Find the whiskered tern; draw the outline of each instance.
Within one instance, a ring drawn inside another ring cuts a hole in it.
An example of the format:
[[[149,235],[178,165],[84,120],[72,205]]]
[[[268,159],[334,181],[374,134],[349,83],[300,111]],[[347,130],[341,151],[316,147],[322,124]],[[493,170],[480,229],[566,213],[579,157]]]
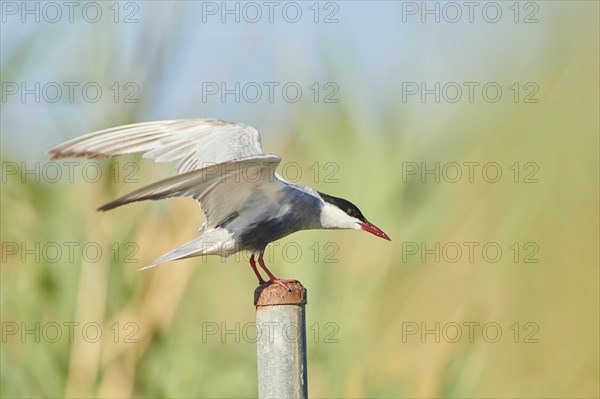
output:
[[[144,157],[160,162],[177,161],[178,176],[165,179],[132,192],[102,206],[97,210],[106,211],[133,202],[145,200],[156,200],[174,197],[191,197],[199,203],[206,219],[200,230],[201,236],[162,256],[143,269],[174,260],[206,255],[228,256],[239,251],[251,251],[250,264],[260,283],[275,283],[285,286],[290,280],[278,280],[265,265],[263,255],[267,244],[300,230],[313,229],[346,229],[363,230],[390,241],[385,233],[367,220],[356,206],[347,200],[321,193],[309,187],[285,181],[275,170],[281,160],[279,156],[263,153],[259,132],[251,126],[214,119],[189,119],[139,123],[97,131],[68,141],[50,150],[51,159],[70,157],[104,158],[142,152]],[[256,268],[255,254],[260,266],[270,279],[266,282]]]

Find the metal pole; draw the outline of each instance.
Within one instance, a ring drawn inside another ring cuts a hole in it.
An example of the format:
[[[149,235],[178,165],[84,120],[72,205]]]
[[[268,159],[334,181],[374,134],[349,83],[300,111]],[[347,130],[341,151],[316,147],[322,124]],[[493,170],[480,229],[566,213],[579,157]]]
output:
[[[308,398],[306,343],[305,308],[307,291],[299,282],[288,284],[289,291],[277,284],[260,286],[255,290],[254,301],[256,308],[257,340],[258,379],[258,397],[262,399],[267,398]]]

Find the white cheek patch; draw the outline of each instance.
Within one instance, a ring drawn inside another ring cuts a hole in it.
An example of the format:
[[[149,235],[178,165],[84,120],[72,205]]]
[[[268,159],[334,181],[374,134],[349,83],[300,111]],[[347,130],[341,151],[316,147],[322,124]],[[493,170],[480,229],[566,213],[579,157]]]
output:
[[[324,228],[335,229],[360,229],[360,224],[359,226],[356,219],[348,215],[336,206],[327,203],[326,202],[321,211],[320,222]]]

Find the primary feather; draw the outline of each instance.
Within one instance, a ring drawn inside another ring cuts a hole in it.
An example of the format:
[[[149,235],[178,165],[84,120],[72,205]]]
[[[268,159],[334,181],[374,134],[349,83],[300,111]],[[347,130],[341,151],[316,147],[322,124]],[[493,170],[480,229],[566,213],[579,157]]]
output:
[[[50,150],[52,159],[71,157],[84,157],[93,159],[104,158],[128,154],[143,152],[145,158],[151,158],[159,162],[178,161],[176,168],[180,174],[212,165],[237,159],[263,154],[259,132],[251,126],[214,119],[189,119],[139,123],[106,129],[88,134],[68,141]]]

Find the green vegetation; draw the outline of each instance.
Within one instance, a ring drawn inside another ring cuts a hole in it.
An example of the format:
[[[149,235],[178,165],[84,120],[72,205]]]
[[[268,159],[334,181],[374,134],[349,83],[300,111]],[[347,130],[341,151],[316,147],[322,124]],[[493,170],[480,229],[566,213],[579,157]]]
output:
[[[228,118],[250,123],[263,132],[263,147],[300,166],[302,182],[326,193],[350,199],[373,222],[393,238],[391,243],[357,231],[306,231],[286,238],[273,247],[271,269],[278,277],[299,279],[308,289],[309,385],[311,397],[598,397],[598,217],[598,40],[597,13],[575,12],[585,21],[572,31],[567,23],[548,30],[543,65],[513,71],[510,59],[481,75],[480,81],[499,80],[508,94],[511,78],[538,83],[537,103],[517,102],[404,103],[392,93],[400,89],[399,81],[390,82],[388,101],[368,102],[358,86],[349,88],[358,75],[353,65],[325,60],[328,79],[340,82],[340,104],[315,104],[308,100],[286,105],[286,116],[265,116],[247,120],[228,113]],[[256,395],[253,292],[256,280],[244,257],[193,259],[171,263],[140,273],[135,270],[195,236],[204,216],[191,198],[135,204],[100,214],[93,210],[113,198],[172,173],[173,168],[134,156],[100,162],[104,176],[95,184],[76,175],[73,183],[64,178],[55,183],[10,175],[2,183],[1,354],[0,397],[252,397]],[[85,112],[94,128],[173,116],[155,115],[142,104],[111,105],[112,114]],[[149,61],[151,72],[144,74],[142,97],[160,95],[160,64]],[[20,50],[3,64],[5,79],[22,80],[19,70],[29,62]],[[72,116],[57,111],[56,122],[65,139],[82,133],[69,128]],[[137,162],[136,183],[123,182],[126,162]],[[109,81],[99,61],[83,61],[101,81]],[[22,162],[3,143],[2,164]],[[109,51],[96,41],[98,60],[111,60]],[[186,115],[204,117],[203,109],[187,104]],[[439,163],[440,181],[420,171],[434,168]],[[21,133],[3,121],[2,135]],[[545,10],[548,23],[559,14]],[[155,58],[169,55],[159,46]],[[294,177],[291,166],[283,174]]]

